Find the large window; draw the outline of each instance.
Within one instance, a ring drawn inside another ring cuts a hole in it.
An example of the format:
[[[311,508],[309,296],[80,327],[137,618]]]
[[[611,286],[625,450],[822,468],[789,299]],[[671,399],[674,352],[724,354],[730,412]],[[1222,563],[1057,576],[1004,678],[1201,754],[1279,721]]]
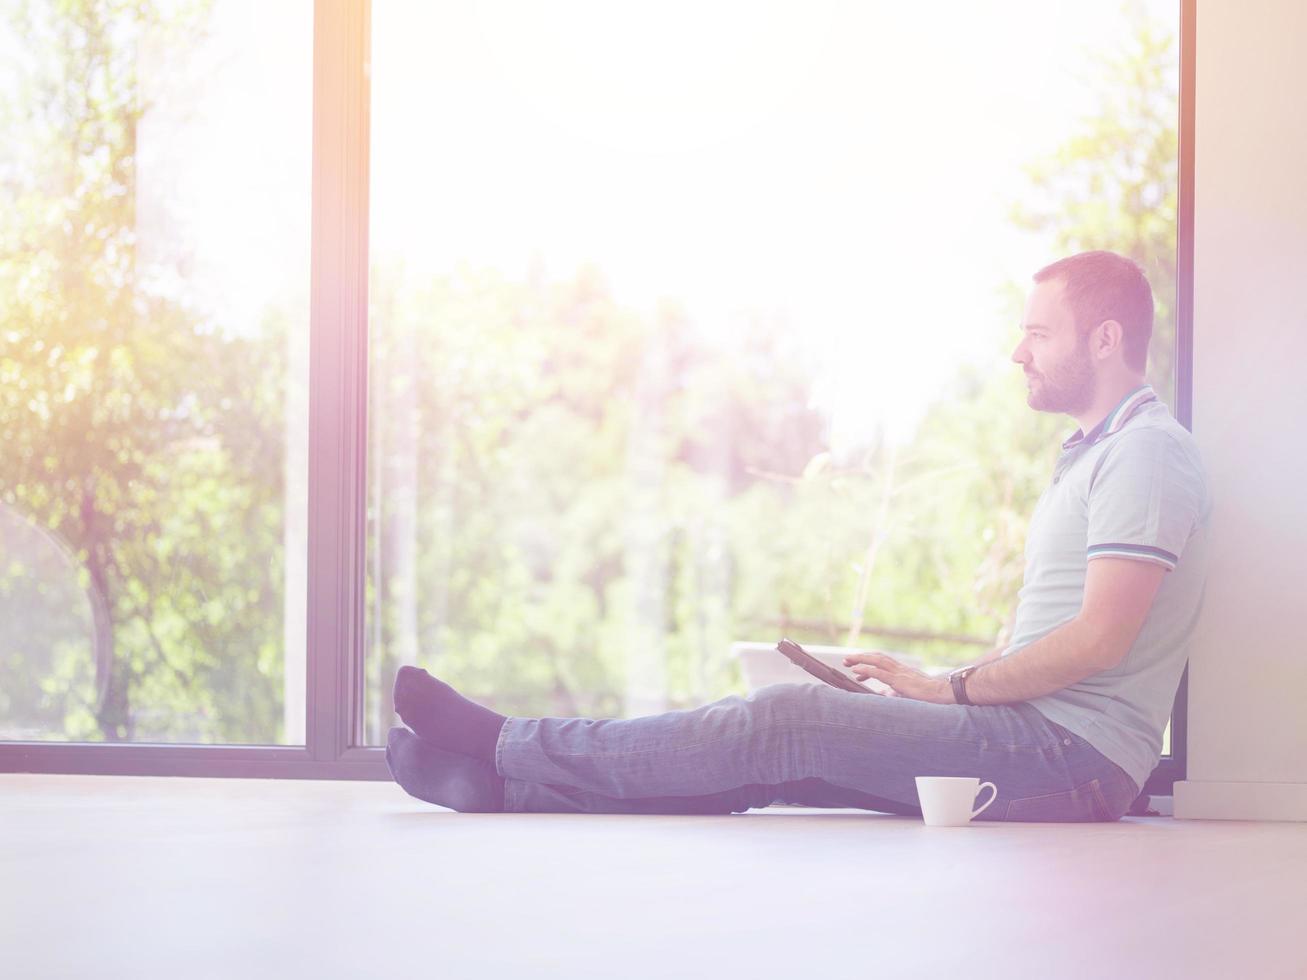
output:
[[[0,146],[0,737],[11,739],[217,743],[304,743],[306,485],[312,5],[249,2],[129,4],[34,2],[0,4],[0,106],[6,138]]]
[[[1021,578],[1025,528],[1068,422],[1026,408],[1019,367],[1008,361],[1031,273],[1057,256],[1089,247],[1115,248],[1142,261],[1160,297],[1152,380],[1171,401],[1175,303],[1178,54],[1174,3],[1117,8],[1036,0],[992,7],[883,4],[666,4],[639,18],[620,4],[490,2],[426,6],[373,0],[367,736],[376,743],[391,723],[389,681],[400,663],[419,663],[505,713],[619,716],[693,705],[744,689],[732,645],[790,634],[807,642],[897,649],[934,664],[965,663],[1003,642]]]
[[[1021,0],[1002,5],[668,3],[643,10],[608,3],[396,2],[87,4],[0,0],[0,101],[9,138],[0,156],[0,767],[385,777],[377,749],[391,723],[390,685],[399,664],[418,663],[506,713],[622,716],[691,705],[744,689],[735,647],[777,637],[899,651],[936,667],[969,661],[1005,642],[1021,577],[1025,527],[1069,420],[1031,412],[1010,355],[1031,272],[1059,255],[1100,246],[1135,256],[1150,275],[1158,305],[1149,380],[1187,423],[1179,3],[1166,0],[1100,5]]]

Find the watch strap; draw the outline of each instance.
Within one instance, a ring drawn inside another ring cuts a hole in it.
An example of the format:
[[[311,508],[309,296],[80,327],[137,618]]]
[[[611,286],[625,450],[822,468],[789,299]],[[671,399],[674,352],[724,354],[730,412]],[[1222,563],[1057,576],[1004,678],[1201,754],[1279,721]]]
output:
[[[971,705],[972,703],[967,695],[965,687],[965,679],[975,670],[977,665],[970,665],[950,672],[949,679],[955,701],[959,704]]]

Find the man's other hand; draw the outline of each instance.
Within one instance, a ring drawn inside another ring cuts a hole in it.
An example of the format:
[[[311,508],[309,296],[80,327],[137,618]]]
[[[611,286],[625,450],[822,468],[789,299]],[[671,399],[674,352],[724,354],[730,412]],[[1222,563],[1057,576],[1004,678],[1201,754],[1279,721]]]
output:
[[[844,666],[852,666],[852,672],[860,682],[872,678],[889,686],[893,690],[888,696],[900,696],[933,703],[948,704],[955,703],[947,676],[932,676],[898,661],[885,653],[874,651],[866,653],[849,654],[844,657]]]

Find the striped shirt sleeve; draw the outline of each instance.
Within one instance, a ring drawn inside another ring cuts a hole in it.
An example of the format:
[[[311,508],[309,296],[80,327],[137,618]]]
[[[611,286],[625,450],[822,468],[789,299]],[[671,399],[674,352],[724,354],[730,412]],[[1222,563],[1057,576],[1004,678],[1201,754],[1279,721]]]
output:
[[[1120,433],[1098,462],[1088,493],[1087,561],[1102,557],[1124,558],[1157,563],[1173,571],[1198,521],[1205,491],[1202,474],[1174,436],[1159,429],[1148,428]]]

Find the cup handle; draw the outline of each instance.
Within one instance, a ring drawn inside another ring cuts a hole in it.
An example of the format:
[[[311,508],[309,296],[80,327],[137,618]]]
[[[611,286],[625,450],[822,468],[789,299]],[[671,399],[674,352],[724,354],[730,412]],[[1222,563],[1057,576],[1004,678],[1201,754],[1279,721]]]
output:
[[[987,787],[993,791],[989,799],[982,805],[978,808],[972,811],[971,816],[973,819],[991,805],[995,800],[997,796],[997,789],[994,783],[986,781],[982,783],[977,791],[977,797]]]

